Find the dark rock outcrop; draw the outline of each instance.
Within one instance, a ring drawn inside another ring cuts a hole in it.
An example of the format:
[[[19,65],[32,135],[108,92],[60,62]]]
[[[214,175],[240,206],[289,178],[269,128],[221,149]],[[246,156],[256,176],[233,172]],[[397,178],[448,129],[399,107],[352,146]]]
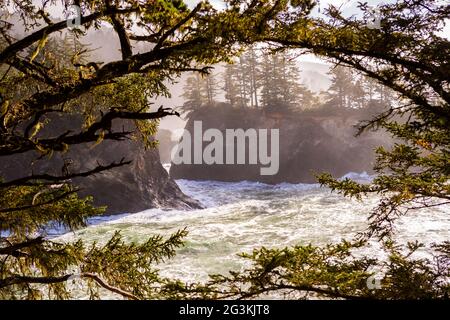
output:
[[[158,131],[156,135],[156,140],[157,138],[159,144],[158,145],[159,154],[160,154],[161,163],[170,163],[171,161],[171,152],[173,148],[177,146],[177,142],[176,140],[172,140],[172,131],[160,128]]]
[[[46,157],[36,160],[39,155],[33,152],[4,157],[0,157],[0,174],[6,181],[32,174],[47,173],[61,176],[64,163],[70,161],[69,172],[78,172],[91,170],[100,164],[107,165],[113,162],[118,162],[123,158],[127,160],[133,160],[131,164],[116,168],[85,178],[76,178],[71,182],[80,188],[80,196],[93,196],[95,205],[102,206],[107,206],[106,214],[125,213],[132,213],[155,207],[183,209],[200,208],[199,202],[186,196],[179,188],[160,163],[158,149],[145,150],[141,143],[131,140],[123,141],[104,141],[97,145],[91,144],[73,145],[66,154],[55,153],[51,158]],[[71,118],[60,118],[51,120],[51,126],[44,129],[43,134],[56,136],[68,128],[79,122],[81,119]],[[118,121],[113,124],[119,128],[130,125],[122,121]]]
[[[370,133],[365,133],[361,136],[355,137],[355,126],[359,121],[369,119],[373,116],[373,110],[344,110],[340,112],[292,112],[286,111],[282,112],[261,110],[249,109],[233,109],[226,105],[219,105],[215,107],[202,108],[191,113],[186,128],[192,134],[195,121],[202,121],[203,132],[209,128],[218,128],[225,137],[225,129],[279,129],[280,139],[279,172],[274,175],[260,175],[260,169],[263,165],[211,164],[172,164],[170,174],[175,179],[186,179],[232,181],[248,180],[269,183],[279,183],[283,182],[298,183],[312,183],[316,181],[313,173],[329,172],[336,177],[340,177],[350,172],[367,172],[371,174],[374,160],[374,148],[381,145],[386,145],[390,143],[389,137],[382,132]],[[210,142],[202,142],[204,147]]]

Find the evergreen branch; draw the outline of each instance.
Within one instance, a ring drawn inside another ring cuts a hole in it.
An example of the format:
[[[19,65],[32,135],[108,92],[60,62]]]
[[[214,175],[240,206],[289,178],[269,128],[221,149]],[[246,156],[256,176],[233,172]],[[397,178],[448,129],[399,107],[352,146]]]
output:
[[[319,43],[314,43],[308,40],[299,40],[299,41],[273,37],[266,37],[262,40],[292,48],[294,47],[303,48],[311,50],[316,54],[327,57],[332,57],[342,62],[349,63],[348,57],[360,57],[377,59],[388,63],[392,65],[400,65],[406,68],[409,72],[418,76],[421,80],[425,82],[448,103],[450,103],[450,94],[443,89],[443,83],[450,81],[449,75],[444,71],[439,68],[434,66],[430,63],[428,64],[423,61],[418,61],[412,60],[385,51],[381,52],[370,49],[366,50],[357,50],[346,47],[334,46],[329,46]],[[359,70],[364,72],[372,78],[376,79],[385,85],[392,88],[397,91],[401,86],[392,87],[392,81],[388,81],[378,74],[365,68],[360,64]],[[424,99],[419,100],[417,95],[413,98],[412,92],[402,92],[412,100],[420,105],[428,105],[428,102]],[[343,54],[347,59],[346,61],[342,56]],[[353,65],[359,65],[355,61]]]
[[[179,113],[169,108],[160,107],[156,112],[130,112],[114,109],[103,115],[99,121],[91,125],[86,131],[71,135],[69,130],[56,138],[40,139],[35,142],[27,138],[24,138],[10,145],[5,144],[0,146],[0,155],[9,155],[21,153],[34,150],[39,146],[45,149],[60,151],[64,150],[64,146],[98,141],[102,136],[96,133],[100,130],[107,131],[102,138],[105,140],[123,140],[133,132],[128,131],[118,132],[111,132],[112,121],[115,119],[142,120],[146,120],[159,119],[170,115],[180,116]]]
[[[47,72],[38,66],[23,59],[21,59],[16,56],[8,60],[7,64],[28,75],[39,81],[47,84],[52,87],[56,87],[57,85],[55,81],[49,76]]]
[[[20,284],[51,284],[65,282],[73,275],[71,274],[67,274],[67,275],[56,277],[42,277],[20,276],[14,276],[3,279],[0,280],[0,289],[8,286]]]
[[[208,41],[202,37],[198,37],[186,42],[184,42],[168,47],[157,50],[152,50],[148,52],[134,55],[125,60],[114,61],[106,64],[100,68],[92,79],[83,79],[72,85],[63,86],[57,90],[52,89],[37,93],[26,99],[21,103],[30,110],[40,110],[44,108],[54,106],[78,97],[87,92],[95,87],[131,73],[138,72],[144,66],[150,63],[157,62],[169,57],[174,54],[186,51]]]
[[[157,65],[151,65],[144,68],[138,71],[140,72],[137,73],[146,73],[150,71],[157,70],[166,70],[179,73],[184,72],[197,72],[203,75],[207,75],[210,74],[210,70],[214,68],[213,67],[207,66],[199,68],[191,67],[175,67],[177,68],[170,67],[166,67],[159,64]]]
[[[56,197],[42,203],[35,204],[23,206],[12,208],[8,208],[0,209],[0,213],[5,213],[19,211],[37,208],[40,207],[54,203],[65,198],[70,195],[75,193],[79,191],[80,190],[70,190],[72,191],[65,192],[62,194]]]
[[[44,37],[56,32],[67,28],[67,22],[68,21],[64,20],[57,23],[52,24],[38,30],[18,41],[13,43],[5,48],[0,53],[0,62],[5,62],[12,56],[25,49],[34,43],[38,41]],[[126,9],[109,9],[93,13],[87,16],[81,18],[81,25],[87,24],[96,20],[102,17],[111,15],[137,12],[141,9],[137,8],[128,8]]]
[[[41,244],[45,241],[43,237],[37,237],[37,238],[29,240],[20,243],[9,245],[11,246],[0,248],[0,255],[12,255],[19,250],[25,248],[32,246]],[[0,280],[0,289],[1,287],[1,281],[3,280]]]
[[[333,298],[339,298],[353,300],[371,300],[374,298],[353,295],[349,295],[341,293],[337,290],[326,289],[322,288],[318,288],[311,285],[295,285],[279,284],[275,284],[268,287],[264,287],[255,291],[252,291],[239,293],[239,297],[236,299],[239,300],[253,298],[269,292],[284,290],[292,290],[302,292],[311,292]],[[226,298],[232,298],[230,296]]]
[[[182,19],[176,24],[161,36],[161,37],[158,41],[154,49],[155,50],[157,50],[162,47],[165,41],[169,37],[173,34],[182,26],[186,23],[193,17],[194,17],[197,12],[201,9],[203,5],[202,1],[200,1],[197,5],[187,16]]]
[[[32,175],[27,177],[24,177],[6,182],[0,183],[0,188],[4,188],[14,186],[26,186],[41,185],[42,181],[57,182],[61,182],[80,177],[87,177],[105,171],[110,170],[114,168],[129,164],[133,161],[125,161],[122,158],[119,163],[114,162],[106,166],[99,165],[95,168],[91,170],[83,172],[76,173],[63,176],[55,176],[47,174]]]
[[[160,33],[153,33],[155,34],[147,35],[139,35],[129,34],[128,37],[130,40],[137,41],[144,41],[153,43],[156,42],[156,41],[160,35]]]
[[[125,60],[132,56],[132,49],[130,43],[130,41],[127,35],[122,21],[118,18],[116,14],[114,14],[110,16],[114,29],[118,35],[121,47],[122,57],[123,60]],[[106,7],[108,10],[112,10],[111,4],[111,0],[105,0]]]

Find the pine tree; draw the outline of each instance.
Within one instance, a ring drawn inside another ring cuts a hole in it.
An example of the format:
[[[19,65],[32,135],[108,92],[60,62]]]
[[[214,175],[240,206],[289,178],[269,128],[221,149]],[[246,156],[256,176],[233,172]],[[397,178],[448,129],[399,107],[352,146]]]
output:
[[[241,61],[241,66],[243,71],[244,85],[246,88],[245,92],[248,93],[250,104],[250,106],[258,108],[259,105],[258,100],[258,94],[259,84],[258,80],[259,74],[259,66],[258,68],[259,63],[256,51],[252,46],[243,54]]]
[[[376,87],[376,81],[372,78],[365,76],[363,76],[362,79],[363,83],[363,87],[364,91],[365,92],[367,97],[367,101],[369,102],[375,99]]]
[[[211,106],[215,103],[217,94],[218,94],[219,89],[218,87],[218,83],[214,74],[214,73],[210,72],[202,77],[200,83],[201,87],[201,91],[200,94],[203,94],[205,100],[207,104]]]
[[[450,98],[449,85],[450,65],[447,60],[450,53],[449,39],[438,35],[450,14],[450,8],[446,3],[432,0],[390,2],[380,5],[382,26],[380,30],[368,28],[366,21],[354,17],[348,18],[335,8],[328,11],[326,19],[307,19],[307,24],[295,11],[284,16],[272,30],[271,42],[288,49],[299,48],[319,55],[333,61],[334,65],[356,69],[358,73],[371,78],[379,85],[376,99],[386,104],[386,109],[372,119],[359,124],[359,133],[381,128],[391,134],[396,141],[392,147],[378,147],[374,168],[376,175],[370,183],[361,183],[348,178],[342,179],[325,174],[318,175],[318,181],[332,190],[361,201],[369,195],[375,195],[380,198],[378,205],[368,213],[368,228],[351,239],[322,246],[302,244],[284,248],[262,248],[241,255],[253,264],[247,269],[225,275],[214,275],[207,287],[198,286],[197,292],[202,292],[202,297],[250,299],[263,297],[267,293],[293,293],[295,298],[322,297],[341,299],[448,299],[450,291],[450,242],[446,241],[429,245],[421,243],[421,238],[400,245],[395,233],[399,218],[412,219],[411,212],[427,208],[446,209],[450,201]],[[333,82],[329,95],[336,107],[352,107],[348,94],[354,83],[350,74],[335,66],[332,72]],[[364,255],[364,250],[373,250],[375,240],[385,257],[378,258],[372,254]],[[370,284],[379,275],[380,288],[374,289]],[[398,95],[397,101],[390,101],[387,91]],[[368,9],[367,2],[358,4],[363,11]]]
[[[229,102],[231,106],[238,107],[247,107],[251,97],[251,77],[248,72],[249,72],[249,67],[245,64],[246,58],[241,56],[232,63],[226,65],[224,75],[224,83],[225,99]]]
[[[274,97],[275,93],[274,92],[274,87],[273,70],[272,72],[273,66],[271,62],[272,57],[268,55],[264,55],[262,62],[262,67],[260,79],[261,93],[261,98],[263,107],[268,107],[273,105]]]
[[[184,85],[182,97],[184,98],[183,108],[182,106],[183,111],[187,113],[193,110],[200,108],[204,106],[210,106],[214,105],[215,101],[217,95],[219,90],[218,85],[215,74],[211,72],[205,73],[197,72],[187,78]]]
[[[261,98],[264,107],[277,107],[284,103],[285,99],[289,99],[286,91],[288,86],[286,81],[287,75],[287,71],[286,64],[280,56],[275,54],[272,54],[263,56],[261,76]]]
[[[299,83],[300,96],[300,100],[299,107],[303,110],[305,110],[310,109],[319,105],[320,104],[319,99],[319,97],[313,92],[304,86],[300,84]]]
[[[183,109],[186,111],[190,111],[203,106],[206,102],[205,96],[202,90],[202,80],[201,75],[196,73],[196,74],[189,76],[186,80],[185,84],[183,88],[184,91],[182,95],[184,99]]]
[[[330,102],[338,108],[342,108],[351,107],[350,93],[352,89],[353,85],[353,80],[351,72],[348,68],[337,66],[330,70],[331,80],[332,82],[328,91],[328,98]]]
[[[294,56],[286,51],[280,53],[281,62],[280,60],[282,74],[281,81],[280,86],[281,84],[283,95],[283,103],[292,107],[296,107],[309,108],[314,99],[313,93],[304,86],[300,81],[301,76],[299,66],[298,68],[297,62]]]
[[[367,100],[366,97],[366,93],[363,86],[363,81],[360,76],[360,78],[355,80],[352,84],[349,95],[350,105],[351,107],[356,108],[364,108],[366,105]]]
[[[394,98],[394,94],[392,90],[388,87],[382,84],[379,84],[375,86],[375,94],[378,98],[378,100],[380,104],[386,106],[390,106],[392,103]]]
[[[278,106],[293,107],[299,107],[304,104],[308,104],[312,102],[312,93],[303,86],[300,82],[300,71],[297,65],[295,58],[287,52],[283,51],[276,54],[265,56],[263,58],[261,77],[261,95],[264,107],[270,106],[274,107]]]
[[[238,65],[239,65],[237,76],[238,84],[239,82],[240,100],[241,104],[246,107],[248,104],[250,94],[249,93],[249,76],[246,69],[245,68],[245,57],[241,56],[237,59],[239,59]]]
[[[225,66],[225,70],[223,75],[224,83],[223,89],[225,93],[225,98],[233,108],[242,105],[240,94],[240,83],[238,75],[238,66],[234,63],[230,63]]]

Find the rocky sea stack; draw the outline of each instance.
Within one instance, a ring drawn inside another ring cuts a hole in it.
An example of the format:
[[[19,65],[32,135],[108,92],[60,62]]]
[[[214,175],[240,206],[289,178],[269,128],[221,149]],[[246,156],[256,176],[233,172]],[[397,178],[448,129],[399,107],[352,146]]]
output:
[[[280,108],[251,109],[247,108],[232,108],[226,104],[218,104],[214,106],[198,108],[190,113],[186,129],[193,133],[194,121],[201,121],[203,129],[215,128],[220,130],[225,137],[225,129],[279,129],[279,169],[276,175],[260,175],[261,164],[204,164],[172,164],[170,174],[173,179],[181,179],[235,181],[248,180],[274,184],[283,182],[296,183],[315,183],[314,173],[329,172],[338,178],[349,172],[371,172],[374,160],[374,154],[373,149],[381,145],[389,144],[390,140],[385,134],[379,131],[375,133],[368,132],[355,138],[356,130],[354,126],[360,121],[370,119],[377,111],[377,107],[362,109],[342,109],[320,108],[308,111],[296,111]],[[204,149],[208,142],[203,142]]]
[[[119,163],[122,159],[131,160],[131,164],[109,170],[88,177],[72,179],[73,184],[80,188],[79,196],[93,196],[95,206],[107,206],[106,214],[127,213],[132,213],[156,207],[171,209],[186,209],[201,208],[200,203],[184,194],[168,174],[161,164],[158,148],[145,149],[141,142],[130,140],[116,141],[106,140],[97,145],[92,144],[88,145],[83,144],[72,146],[66,154],[56,153],[50,158],[46,156],[38,160],[39,155],[31,152],[10,156],[0,157],[0,174],[6,181],[21,177],[24,173],[33,174],[45,173],[57,175],[61,175],[64,170],[71,172],[81,172],[91,170],[99,165],[105,166],[113,162]],[[50,135],[60,135],[62,129],[72,126],[76,129],[78,122],[82,120],[78,117],[63,117],[55,116],[50,126],[43,129],[41,134]],[[115,121],[113,125],[119,128],[132,126],[130,122],[122,121]]]

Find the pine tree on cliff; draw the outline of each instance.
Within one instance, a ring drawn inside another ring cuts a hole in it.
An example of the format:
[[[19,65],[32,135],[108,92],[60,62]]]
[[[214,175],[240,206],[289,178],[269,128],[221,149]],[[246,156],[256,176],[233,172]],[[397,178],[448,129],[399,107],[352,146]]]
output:
[[[350,106],[354,108],[365,108],[366,106],[367,99],[365,90],[364,90],[362,77],[357,77],[352,84],[349,94]]]
[[[242,56],[241,62],[241,66],[243,71],[243,76],[245,80],[243,82],[249,97],[248,99],[250,103],[250,107],[258,107],[258,92],[259,84],[258,86],[259,68],[259,63],[256,51],[253,47],[250,47]]]
[[[383,85],[379,84],[375,86],[375,94],[378,98],[378,102],[379,101],[381,105],[387,106],[391,105],[394,100],[394,98],[395,94],[394,94],[393,90]]]
[[[183,87],[183,92],[182,96],[184,99],[183,110],[188,111],[193,110],[202,106],[207,102],[207,98],[205,97],[204,90],[204,86],[202,86],[202,79],[201,75],[196,73],[192,75],[187,78]]]
[[[271,107],[283,106],[288,107],[297,107],[301,106],[302,102],[309,102],[311,98],[311,94],[300,82],[300,72],[294,56],[285,51],[276,54],[266,55],[263,57],[261,74],[261,95],[264,107],[272,106]]]
[[[251,87],[251,75],[247,72],[249,72],[249,67],[245,64],[246,58],[242,56],[233,61],[233,62],[226,65],[223,77],[224,85],[225,99],[229,102],[231,106],[238,107],[247,107],[250,99]]]
[[[362,78],[362,84],[364,92],[365,92],[367,101],[369,102],[375,99],[376,89],[377,84],[375,80],[372,78],[365,76],[363,77]]]
[[[246,58],[241,55],[238,59],[238,66],[239,66],[237,74],[237,78],[239,86],[240,96],[240,100],[243,106],[247,106],[248,104],[250,94],[249,89],[250,89],[249,82],[249,74],[245,71],[247,71],[245,67],[245,59]]]
[[[315,93],[307,88],[307,87],[300,84],[301,92],[300,97],[300,101],[297,105],[303,110],[305,110],[310,109],[316,107],[320,104],[319,98],[316,93]]]
[[[328,98],[330,103],[336,107],[341,108],[351,107],[352,102],[351,99],[350,94],[353,87],[353,76],[351,70],[348,68],[337,66],[330,70],[331,80],[332,82],[328,90]]]
[[[296,58],[290,51],[284,51],[278,54],[281,74],[281,80],[279,84],[282,94],[282,100],[284,104],[292,107],[309,108],[315,99],[313,93],[304,86],[300,81],[301,77]]]
[[[273,107],[280,103],[281,99],[281,91],[279,86],[280,80],[280,73],[278,67],[278,62],[275,55],[264,55],[262,61],[262,67],[260,79],[261,83],[261,95],[262,105],[267,108],[268,107]]]
[[[240,105],[240,83],[237,79],[238,72],[237,70],[238,66],[234,63],[230,63],[225,65],[225,69],[223,75],[224,84],[223,89],[225,93],[225,98],[228,103],[233,107]]]
[[[204,99],[209,106],[213,105],[216,100],[216,97],[219,91],[218,81],[217,80],[215,75],[212,71],[207,74],[204,75],[200,80],[200,84],[201,90],[200,94],[204,97]]]
[[[183,109],[186,113],[206,105],[211,106],[215,103],[217,95],[219,91],[218,83],[215,75],[212,71],[208,69],[209,70],[199,73],[200,72],[195,73],[187,78],[184,84],[182,97],[184,98]]]

